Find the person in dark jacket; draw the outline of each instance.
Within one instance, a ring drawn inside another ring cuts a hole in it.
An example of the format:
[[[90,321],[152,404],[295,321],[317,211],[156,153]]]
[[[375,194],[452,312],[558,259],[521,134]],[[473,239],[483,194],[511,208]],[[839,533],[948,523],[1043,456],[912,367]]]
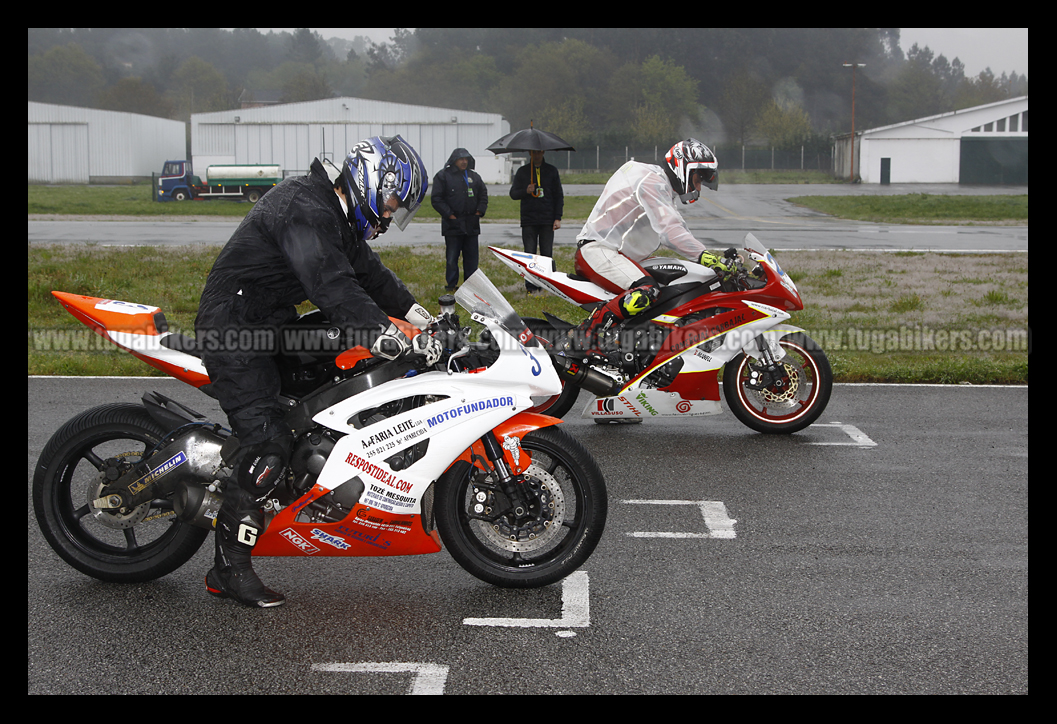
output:
[[[213,595],[233,598],[247,606],[279,606],[286,599],[261,583],[250,562],[253,547],[265,527],[261,506],[282,478],[294,439],[283,423],[285,408],[279,401],[280,375],[273,355],[281,326],[297,319],[295,305],[308,298],[350,339],[371,349],[374,355],[391,359],[406,353],[420,353],[434,364],[440,355],[440,343],[423,333],[408,341],[388,317],[405,318],[423,330],[433,319],[366,242],[395,222],[403,230],[425,197],[429,182],[420,157],[400,136],[363,140],[350,151],[341,168],[315,159],[307,176],[285,179],[261,198],[245,217],[215,261],[202,293],[194,329],[211,382],[210,389],[224,411],[244,453],[235,464],[234,484],[225,485],[223,503],[217,517],[215,565],[206,576],[207,590]]]
[[[553,256],[554,232],[560,228],[564,204],[564,193],[557,168],[543,160],[544,151],[530,151],[531,163],[517,170],[509,194],[512,199],[521,201],[520,217],[524,250],[529,253]],[[526,290],[531,293],[539,291],[539,287],[526,281]]]
[[[465,148],[456,148],[450,156],[444,168],[434,176],[431,203],[442,219],[441,232],[445,239],[446,251],[446,289],[452,293],[458,285],[458,264],[461,253],[463,260],[463,281],[477,270],[479,261],[478,244],[480,229],[480,218],[485,215],[488,202],[487,188],[480,176],[474,171],[475,159]]]

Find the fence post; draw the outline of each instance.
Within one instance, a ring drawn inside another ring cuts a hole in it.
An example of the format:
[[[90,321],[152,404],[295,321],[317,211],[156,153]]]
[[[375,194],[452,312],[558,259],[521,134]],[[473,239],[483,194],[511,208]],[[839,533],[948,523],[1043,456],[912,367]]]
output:
[[[771,170],[774,170],[775,166],[774,165],[774,148],[773,145],[771,149],[772,151],[772,163]]]

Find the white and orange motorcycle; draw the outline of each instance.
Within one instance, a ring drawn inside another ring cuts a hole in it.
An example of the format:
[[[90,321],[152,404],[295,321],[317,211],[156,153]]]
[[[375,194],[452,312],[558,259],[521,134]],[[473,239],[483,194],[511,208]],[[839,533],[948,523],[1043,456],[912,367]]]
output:
[[[504,587],[537,587],[558,581],[586,562],[602,535],[607,513],[605,481],[593,457],[550,417],[528,411],[562,390],[546,352],[482,271],[477,273],[452,297],[441,297],[441,316],[431,329],[447,348],[438,365],[426,369],[420,356],[380,361],[360,347],[345,351],[311,343],[279,355],[288,424],[296,439],[283,482],[264,506],[269,523],[253,550],[255,556],[387,556],[438,552],[443,542],[458,563],[477,578]],[[55,433],[41,454],[33,478],[34,508],[42,533],[60,557],[85,574],[111,582],[141,582],[168,574],[193,556],[212,528],[239,444],[231,432],[169,398],[150,391],[139,404],[113,403],[79,413]],[[192,339],[168,330],[162,311],[153,306],[53,292],[71,314],[99,334],[153,366],[208,393],[209,380]],[[288,332],[290,339],[329,338],[326,322],[311,312]],[[471,341],[470,327],[461,327],[453,305],[457,299],[483,327],[478,341]]]
[[[722,368],[723,396],[732,413],[744,424],[760,433],[792,433],[808,427],[826,408],[832,389],[832,371],[824,351],[801,329],[787,323],[791,311],[804,309],[798,289],[769,251],[750,232],[739,249],[727,249],[726,256],[733,271],[720,277],[713,269],[672,257],[650,257],[641,264],[663,288],[657,300],[644,312],[611,327],[599,342],[600,354],[578,355],[575,342],[566,353],[557,353],[576,325],[546,313],[546,319],[525,319],[534,334],[552,343],[552,358],[565,389],[537,407],[538,411],[561,418],[574,406],[581,387],[594,395],[581,414],[598,422],[640,422],[656,417],[688,417],[721,413],[719,372]],[[584,277],[559,272],[551,257],[491,247],[495,255],[525,279],[588,311],[615,296]]]

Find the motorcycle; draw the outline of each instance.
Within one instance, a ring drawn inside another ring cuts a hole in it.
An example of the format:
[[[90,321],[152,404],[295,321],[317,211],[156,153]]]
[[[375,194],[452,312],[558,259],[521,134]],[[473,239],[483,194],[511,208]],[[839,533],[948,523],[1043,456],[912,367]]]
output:
[[[296,350],[286,340],[278,358],[288,425],[296,440],[282,481],[264,507],[268,524],[252,551],[257,556],[384,556],[435,553],[444,547],[473,576],[500,587],[541,587],[564,578],[588,560],[603,532],[608,508],[603,475],[590,453],[556,425],[561,420],[527,411],[536,399],[560,392],[559,379],[537,339],[480,270],[454,296],[441,297],[441,315],[428,331],[440,337],[446,350],[432,369],[417,355],[390,361],[375,358],[365,349],[303,343],[335,336],[318,311],[305,314],[283,337],[302,341]],[[141,404],[113,403],[75,415],[54,434],[39,457],[32,484],[35,514],[43,534],[55,552],[78,571],[108,582],[143,582],[171,573],[194,555],[212,528],[239,452],[237,436],[193,410],[156,392],[147,392]],[[57,292],[55,296],[74,317],[141,360],[207,393],[210,383],[195,340],[170,330],[159,307]],[[476,342],[455,311],[456,299],[481,327]]]
[[[561,418],[574,406],[581,387],[596,396],[583,410],[582,417],[599,422],[638,422],[655,417],[689,417],[721,413],[718,371],[722,369],[723,395],[734,417],[755,431],[768,434],[792,434],[812,424],[827,406],[832,390],[832,370],[824,351],[800,328],[787,324],[791,311],[804,309],[797,287],[755,235],[748,233],[740,251],[730,248],[724,255],[731,272],[720,274],[711,268],[672,257],[650,257],[641,263],[662,288],[658,297],[646,311],[608,328],[597,342],[600,353],[585,354],[575,350],[592,348],[581,340],[566,342],[577,326],[550,314],[524,320],[535,335],[549,341],[552,358],[563,384],[563,392],[539,403],[534,410]],[[584,277],[558,272],[553,258],[489,246],[499,259],[528,281],[588,311],[616,296]]]

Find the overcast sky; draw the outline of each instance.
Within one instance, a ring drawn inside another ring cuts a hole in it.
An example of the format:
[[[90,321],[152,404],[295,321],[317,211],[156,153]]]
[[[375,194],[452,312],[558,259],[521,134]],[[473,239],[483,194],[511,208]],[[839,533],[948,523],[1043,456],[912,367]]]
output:
[[[1028,28],[901,28],[900,46],[905,53],[915,42],[923,47],[927,45],[937,56],[941,54],[951,61],[956,57],[964,64],[966,76],[973,77],[989,66],[996,76],[1014,71],[1021,75],[1028,75]],[[325,39],[338,37],[350,40],[358,35],[368,36],[375,43],[389,42],[393,28],[313,28]],[[259,28],[266,34],[269,30],[294,32],[294,28]]]
[[[915,43],[922,47],[927,46],[937,55],[943,54],[949,61],[957,57],[964,64],[966,77],[974,77],[989,66],[996,76],[1014,71],[1021,75],[1028,75],[1028,28],[900,28],[900,46],[905,53]]]

